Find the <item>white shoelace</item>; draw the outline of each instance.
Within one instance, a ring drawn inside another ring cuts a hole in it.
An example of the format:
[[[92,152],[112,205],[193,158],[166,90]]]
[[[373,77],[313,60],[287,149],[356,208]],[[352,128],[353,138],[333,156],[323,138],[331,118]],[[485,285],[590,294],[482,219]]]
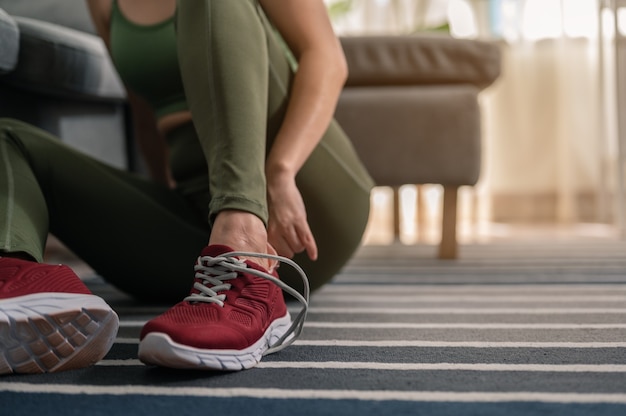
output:
[[[188,296],[183,300],[191,302],[198,302],[215,303],[223,307],[227,295],[219,293],[229,290],[232,285],[226,281],[237,278],[238,273],[248,273],[270,281],[292,296],[303,305],[293,321],[290,327],[281,338],[268,348],[264,355],[270,354],[281,350],[292,344],[301,334],[308,310],[309,296],[310,289],[308,279],[303,269],[293,261],[281,256],[257,253],[233,251],[216,257],[206,256],[199,256],[195,268],[195,277],[202,280],[194,282],[194,287],[198,292]],[[269,259],[284,263],[294,268],[300,274],[304,287],[302,295],[297,291],[279,279],[267,273],[251,268],[243,261],[236,257]]]

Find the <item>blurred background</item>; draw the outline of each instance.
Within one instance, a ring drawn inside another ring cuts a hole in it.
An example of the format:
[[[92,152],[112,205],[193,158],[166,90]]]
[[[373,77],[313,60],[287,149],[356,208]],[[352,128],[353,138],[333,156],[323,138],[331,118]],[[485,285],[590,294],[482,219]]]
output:
[[[336,30],[340,35],[407,34],[425,31],[446,31],[455,37],[491,40],[502,46],[502,75],[496,83],[481,93],[481,106],[483,117],[483,163],[480,181],[476,187],[461,190],[459,196],[459,242],[469,242],[504,237],[548,234],[562,237],[622,238],[626,236],[624,195],[625,133],[623,126],[625,92],[621,86],[626,75],[623,70],[623,37],[626,33],[626,2],[592,0],[326,0]],[[401,189],[402,211],[400,240],[406,242],[437,240],[442,190],[437,186],[424,185],[419,187],[406,186]],[[366,240],[373,242],[385,242],[394,238],[389,224],[392,220],[388,207],[392,199],[390,189],[378,188],[373,196],[373,220]]]

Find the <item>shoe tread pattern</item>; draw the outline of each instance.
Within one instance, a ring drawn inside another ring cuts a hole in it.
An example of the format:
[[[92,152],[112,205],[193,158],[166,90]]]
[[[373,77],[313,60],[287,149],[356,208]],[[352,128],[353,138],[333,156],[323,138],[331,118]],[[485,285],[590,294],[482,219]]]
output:
[[[94,309],[83,308],[73,310],[39,314],[21,317],[17,319],[5,316],[0,321],[0,374],[18,373],[29,374],[61,371],[85,367],[96,363],[107,353],[116,335],[118,324],[118,316],[110,309]]]

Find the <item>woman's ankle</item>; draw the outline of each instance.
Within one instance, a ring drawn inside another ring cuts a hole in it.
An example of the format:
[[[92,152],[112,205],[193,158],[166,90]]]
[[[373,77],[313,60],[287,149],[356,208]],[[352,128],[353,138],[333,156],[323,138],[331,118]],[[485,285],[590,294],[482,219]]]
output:
[[[216,216],[209,241],[209,245],[224,245],[229,247],[236,251],[248,252],[262,254],[276,254],[276,251],[268,244],[267,232],[264,224],[256,215],[242,211],[229,210],[221,212]],[[251,260],[271,272],[276,267],[276,261],[268,259],[254,258],[250,257]]]
[[[244,251],[265,252],[267,243],[267,233],[263,222],[256,216],[247,212],[241,211],[227,210],[219,213],[214,222],[209,240],[209,244],[219,244],[229,246],[239,251]]]

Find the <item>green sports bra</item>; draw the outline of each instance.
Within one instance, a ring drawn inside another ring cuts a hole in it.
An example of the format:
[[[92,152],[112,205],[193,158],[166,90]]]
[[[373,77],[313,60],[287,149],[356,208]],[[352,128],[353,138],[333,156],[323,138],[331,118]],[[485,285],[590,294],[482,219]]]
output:
[[[110,37],[110,45],[113,62],[123,82],[134,92],[149,102],[153,108],[157,118],[179,111],[188,110],[177,56],[176,39],[173,17],[159,23],[148,25],[139,25],[128,20],[120,10],[117,1],[113,1],[111,16]]]

